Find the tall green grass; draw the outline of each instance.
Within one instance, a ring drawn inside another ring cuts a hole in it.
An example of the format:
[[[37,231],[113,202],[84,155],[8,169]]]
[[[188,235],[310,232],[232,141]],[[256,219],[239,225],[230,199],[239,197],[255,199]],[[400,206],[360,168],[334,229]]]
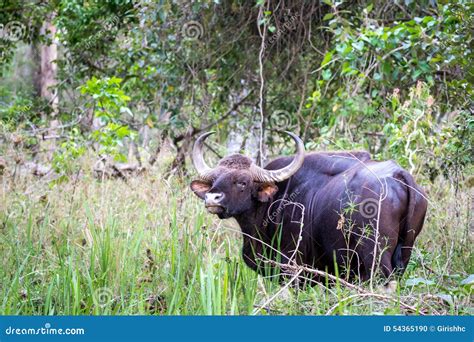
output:
[[[98,181],[86,173],[79,178],[56,184],[33,178],[15,178],[5,175],[1,178],[0,243],[0,313],[4,315],[57,315],[108,314],[213,315],[281,314],[400,314],[411,313],[398,304],[397,299],[408,303],[418,310],[412,313],[445,314],[472,314],[472,286],[463,280],[473,273],[468,227],[471,218],[465,204],[469,199],[467,191],[456,193],[449,183],[440,181],[429,190],[432,203],[424,230],[418,241],[408,270],[389,301],[374,297],[358,297],[356,292],[339,285],[326,286],[322,284],[304,290],[289,286],[280,293],[281,285],[270,277],[261,277],[247,267],[241,258],[241,238],[237,224],[231,220],[221,221],[205,212],[202,203],[188,190],[187,181],[176,178],[166,180],[155,170],[129,181],[113,180]],[[277,293],[276,297],[265,306],[260,306]]]

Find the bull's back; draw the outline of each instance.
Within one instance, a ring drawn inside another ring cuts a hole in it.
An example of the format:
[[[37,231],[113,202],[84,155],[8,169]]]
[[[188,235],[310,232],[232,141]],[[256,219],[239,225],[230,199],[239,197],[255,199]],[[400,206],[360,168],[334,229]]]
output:
[[[298,184],[310,180],[318,182],[318,181],[327,179],[327,177],[332,177],[348,170],[356,166],[361,165],[372,159],[369,153],[364,151],[352,151],[346,152],[336,151],[334,152],[319,152],[307,153],[300,169],[291,177],[292,183]],[[290,164],[294,157],[292,155],[287,157],[280,157],[272,161],[266,165],[265,169],[272,170],[280,169]],[[281,182],[286,184],[287,181]]]

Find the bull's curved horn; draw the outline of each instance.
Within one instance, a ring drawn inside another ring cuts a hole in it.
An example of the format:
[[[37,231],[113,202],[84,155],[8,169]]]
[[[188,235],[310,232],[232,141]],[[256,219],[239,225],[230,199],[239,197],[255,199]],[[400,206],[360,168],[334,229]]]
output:
[[[215,133],[216,132],[212,131],[203,134],[197,139],[194,145],[192,155],[192,160],[195,167],[197,171],[200,176],[206,178],[206,177],[212,170],[213,169],[209,167],[204,160],[202,148],[205,140],[207,137]]]
[[[304,143],[298,136],[291,132],[285,131],[289,135],[290,135],[295,142],[297,146],[297,150],[296,154],[294,158],[290,164],[281,169],[275,170],[268,170],[264,169],[252,164],[251,169],[255,180],[262,182],[280,182],[287,179],[297,172],[302,165],[304,160],[305,152]]]

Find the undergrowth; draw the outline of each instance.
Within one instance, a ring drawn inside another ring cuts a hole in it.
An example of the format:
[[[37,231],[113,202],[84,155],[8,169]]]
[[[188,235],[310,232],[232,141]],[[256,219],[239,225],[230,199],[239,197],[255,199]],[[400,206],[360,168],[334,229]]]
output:
[[[319,285],[304,289],[288,286],[283,292],[279,283],[257,275],[244,264],[240,253],[241,241],[238,224],[231,220],[222,221],[206,213],[202,204],[188,189],[188,180],[176,177],[165,179],[156,168],[128,181],[110,179],[101,181],[86,172],[90,167],[85,161],[82,169],[68,180],[56,183],[31,176],[14,176],[8,172],[1,176],[0,244],[0,315],[52,315],[143,314],[193,315],[282,314],[288,315],[361,314],[442,314],[463,315],[472,314],[473,261],[470,246],[472,239],[469,189],[456,189],[451,183],[439,177],[434,184],[426,186],[430,201],[426,223],[418,240],[407,271],[392,294],[384,293],[381,279],[376,293],[364,295],[339,283],[329,286]],[[406,309],[401,303],[408,303],[415,311]],[[361,289],[369,290],[367,285],[360,284]]]

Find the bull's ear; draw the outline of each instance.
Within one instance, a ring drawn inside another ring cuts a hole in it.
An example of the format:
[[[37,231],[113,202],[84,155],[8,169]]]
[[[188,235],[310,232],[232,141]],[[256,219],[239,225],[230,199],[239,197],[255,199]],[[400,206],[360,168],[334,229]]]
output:
[[[211,184],[210,183],[199,180],[196,180],[192,181],[190,186],[192,190],[196,195],[202,199],[204,199],[205,198],[205,194],[210,190],[211,186]]]
[[[259,187],[258,194],[258,200],[261,202],[267,202],[277,193],[278,189],[278,188],[275,184],[271,183],[264,183]]]

